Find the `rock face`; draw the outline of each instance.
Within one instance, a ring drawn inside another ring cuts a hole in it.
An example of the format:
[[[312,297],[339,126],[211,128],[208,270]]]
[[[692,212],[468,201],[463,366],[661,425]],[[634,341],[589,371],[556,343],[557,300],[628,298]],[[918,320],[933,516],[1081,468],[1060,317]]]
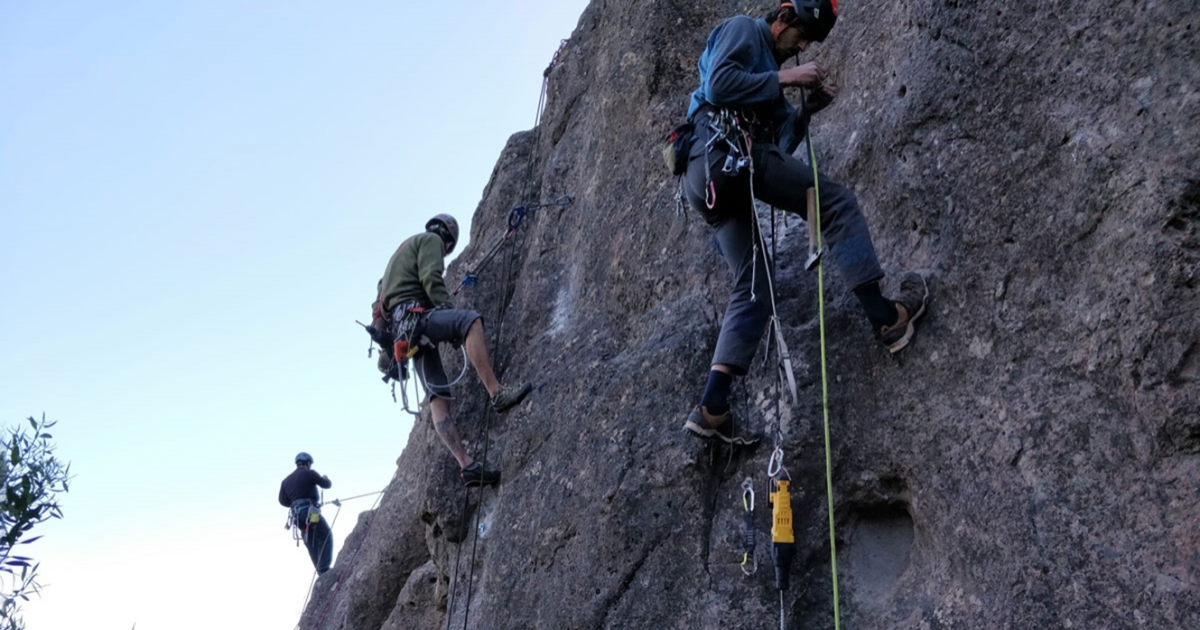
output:
[[[808,53],[830,66],[843,94],[813,125],[816,154],[825,173],[857,191],[886,270],[921,269],[931,274],[934,300],[915,344],[894,360],[881,349],[835,270],[825,270],[826,327],[841,620],[847,628],[1196,628],[1200,626],[1200,37],[1200,19],[1190,2],[865,0],[844,3],[834,36]],[[680,429],[701,392],[730,283],[699,216],[673,211],[674,184],[658,154],[658,141],[683,115],[705,37],[724,16],[765,13],[770,2],[595,0],[585,13],[550,81],[548,104],[540,128],[511,137],[475,214],[471,245],[447,274],[453,284],[501,238],[509,207],[570,193],[574,206],[538,209],[458,302],[484,313],[500,378],[538,384],[525,404],[502,418],[486,413],[485,394],[472,375],[460,385],[455,414],[471,447],[504,472],[501,487],[463,494],[452,461],[426,420],[418,421],[379,510],[364,516],[331,572],[318,580],[303,630],[769,628],[779,624],[779,596],[773,588],[765,488],[770,445],[739,452],[706,446]],[[807,227],[794,216],[780,224],[779,307],[800,384],[800,405],[782,405],[785,463],[794,481],[797,554],[783,603],[789,629],[834,627],[822,419],[816,276],[802,270]],[[742,418],[761,428],[775,416],[775,378],[770,368],[757,370],[734,389]],[[758,573],[743,577],[741,482],[750,476],[758,493]],[[447,348],[448,373],[459,367]]]

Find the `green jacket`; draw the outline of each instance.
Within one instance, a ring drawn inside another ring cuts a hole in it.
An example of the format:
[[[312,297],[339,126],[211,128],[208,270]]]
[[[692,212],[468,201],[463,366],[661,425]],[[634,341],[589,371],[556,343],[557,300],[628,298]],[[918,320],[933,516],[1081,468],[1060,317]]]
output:
[[[444,245],[440,236],[430,232],[426,232],[411,237],[404,241],[390,259],[380,284],[380,296],[385,314],[389,315],[396,306],[405,302],[416,301],[427,307],[434,306],[452,308],[453,304],[444,280]]]

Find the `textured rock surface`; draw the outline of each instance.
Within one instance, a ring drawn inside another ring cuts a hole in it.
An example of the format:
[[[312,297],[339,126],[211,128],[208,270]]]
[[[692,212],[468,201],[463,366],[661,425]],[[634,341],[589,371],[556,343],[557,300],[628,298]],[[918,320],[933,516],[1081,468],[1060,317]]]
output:
[[[898,362],[878,348],[836,273],[826,275],[835,500],[843,623],[851,628],[1200,628],[1200,362],[1200,20],[1190,2],[1049,1],[1040,3],[870,0],[844,3],[835,35],[810,53],[831,67],[844,92],[813,128],[824,172],[855,187],[886,269],[921,268],[933,274],[934,302],[917,342]],[[504,472],[503,486],[464,498],[453,465],[427,422],[418,422],[381,506],[361,522],[331,571],[319,581],[300,627],[309,630],[448,627],[475,628],[770,628],[778,623],[778,594],[772,589],[764,482],[769,447],[738,454],[708,448],[680,432],[681,420],[700,392],[728,290],[727,275],[698,216],[676,216],[656,141],[681,117],[705,36],[723,16],[763,12],[770,3],[597,0],[585,11],[552,82],[541,128],[512,136],[475,215],[471,246],[447,274],[455,281],[502,235],[507,209],[522,201],[572,194],[574,207],[540,209],[462,301],[486,314],[502,380],[538,383],[527,403],[502,419],[486,415],[482,388],[469,376],[456,411],[464,434]],[[793,217],[780,253],[781,308],[801,387],[801,405],[785,408],[787,465],[795,481],[797,559],[785,601],[790,628],[833,627],[821,417],[815,276],[801,271],[806,227]],[[758,575],[740,573],[740,482],[753,475],[760,491]],[[774,380],[763,372],[739,387],[738,408],[759,426],[770,416]]]

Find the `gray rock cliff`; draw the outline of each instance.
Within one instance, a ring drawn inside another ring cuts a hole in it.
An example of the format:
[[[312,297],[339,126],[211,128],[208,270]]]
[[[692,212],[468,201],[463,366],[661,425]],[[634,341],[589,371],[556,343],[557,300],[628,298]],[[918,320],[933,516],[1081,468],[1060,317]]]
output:
[[[838,102],[817,117],[812,134],[821,169],[856,190],[886,270],[921,269],[932,275],[932,307],[914,345],[895,360],[878,346],[835,269],[825,274],[833,475],[842,625],[847,628],[1200,628],[1200,50],[1200,15],[1191,1],[845,0],[834,36],[805,56],[826,62],[843,88]],[[778,628],[779,593],[773,590],[765,486],[770,445],[736,453],[705,445],[680,431],[684,416],[701,392],[730,281],[699,216],[674,213],[674,183],[658,155],[660,138],[682,118],[706,35],[725,16],[766,12],[769,1],[593,0],[550,77],[547,107],[538,129],[514,135],[500,157],[474,217],[471,244],[447,274],[453,284],[500,238],[511,206],[570,193],[574,206],[540,208],[459,301],[485,315],[500,379],[538,385],[524,405],[502,418],[486,413],[485,394],[472,375],[460,387],[455,416],[471,446],[504,472],[501,487],[463,495],[454,464],[425,418],[418,421],[378,510],[363,515],[332,570],[318,581],[300,626],[305,630]],[[786,464],[794,480],[797,557],[784,601],[789,628],[833,628],[815,275],[802,270],[807,227],[795,216],[780,224],[780,309],[800,384],[800,404],[783,406]],[[736,388],[736,410],[758,427],[774,416],[775,375],[762,368]],[[741,481],[749,475],[758,489],[758,574],[741,573]],[[461,365],[447,348],[448,373]]]

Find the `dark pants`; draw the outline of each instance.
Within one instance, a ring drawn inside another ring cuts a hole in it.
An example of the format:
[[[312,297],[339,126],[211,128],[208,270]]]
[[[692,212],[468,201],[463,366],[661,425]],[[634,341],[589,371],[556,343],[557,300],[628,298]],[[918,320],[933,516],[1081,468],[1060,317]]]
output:
[[[293,508],[293,522],[300,530],[311,560],[319,575],[329,570],[332,562],[333,543],[330,528],[323,516],[319,516],[316,523],[310,522],[310,506],[302,505]]]
[[[708,156],[715,202],[710,210],[705,201],[706,176],[705,167],[706,144],[712,132],[707,126],[708,114],[696,115],[697,139],[692,148],[684,188],[690,204],[715,228],[714,241],[734,276],[734,283],[712,363],[730,365],[737,374],[745,374],[749,368],[771,313],[768,277],[769,253],[760,247],[756,261],[753,246],[756,240],[757,218],[751,198],[751,183],[748,168],[735,177],[721,172],[728,151],[723,142],[716,142]],[[823,246],[852,289],[880,279],[884,276],[876,256],[865,219],[852,192],[846,187],[819,176],[820,212]],[[754,167],[753,193],[756,199],[806,219],[806,191],[813,186],[813,174],[810,166],[785,153],[775,144],[755,142],[751,150]]]
[[[430,398],[435,397],[453,400],[449,384],[451,380],[446,376],[437,346],[441,343],[449,343],[458,348],[463,344],[473,323],[481,317],[477,311],[461,309],[435,309],[424,316],[420,333],[432,343],[434,347],[423,347],[413,358],[414,368]],[[402,314],[398,312],[393,315],[393,321],[397,321]]]

